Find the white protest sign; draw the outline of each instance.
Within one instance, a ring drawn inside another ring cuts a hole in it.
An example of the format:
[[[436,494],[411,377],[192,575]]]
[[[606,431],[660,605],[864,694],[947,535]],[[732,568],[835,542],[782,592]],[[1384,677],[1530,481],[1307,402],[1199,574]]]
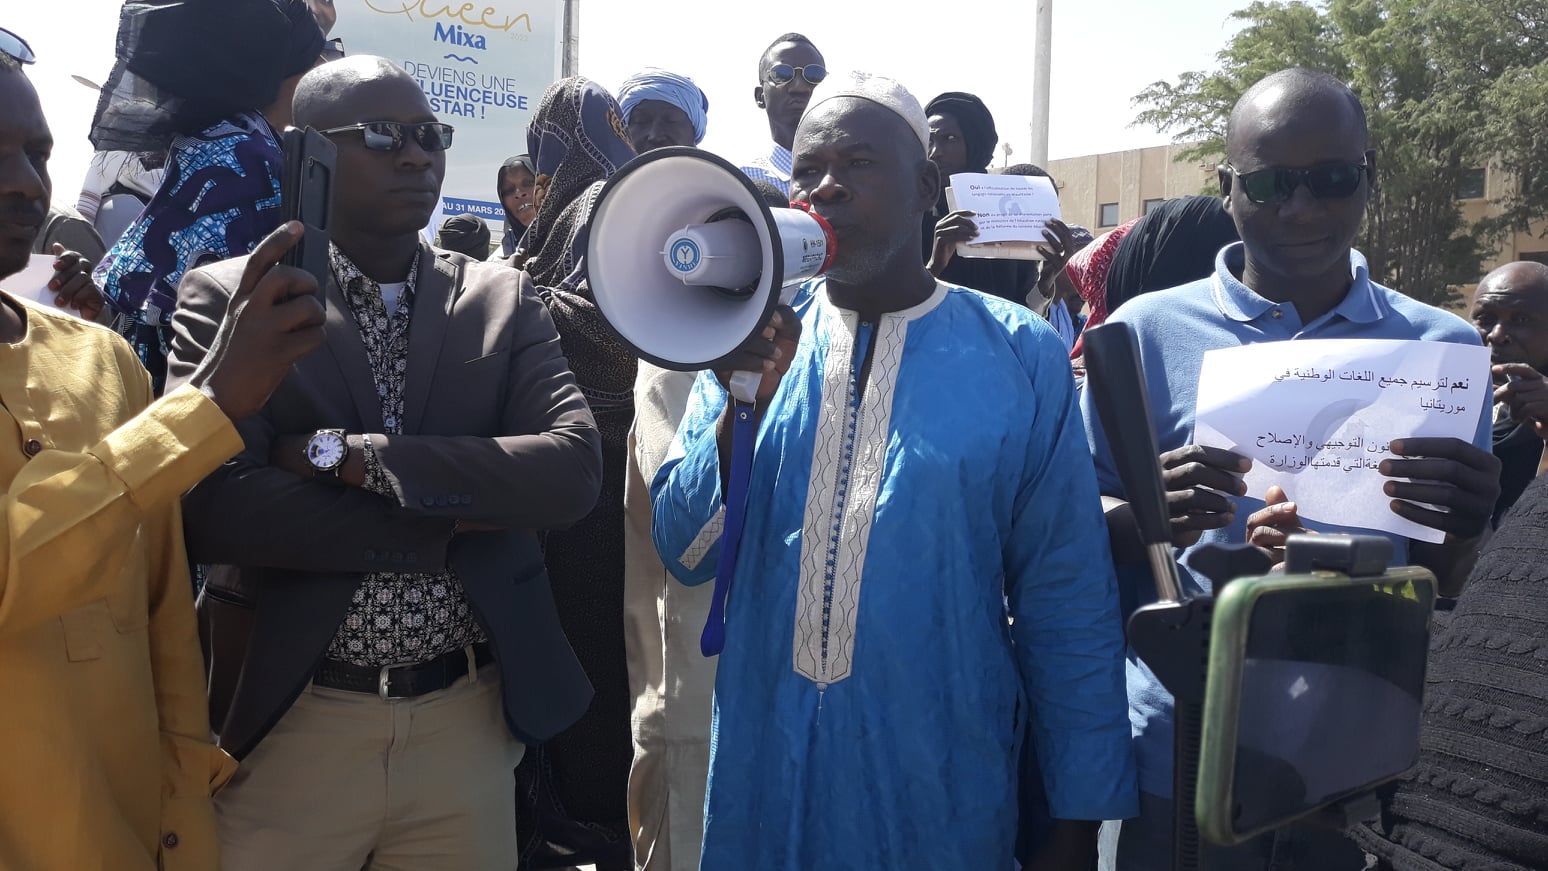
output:
[[[546,87],[559,77],[562,0],[479,0],[475,3],[458,0],[335,0],[337,22],[329,36],[341,38],[349,55],[379,55],[403,67],[421,86],[437,119],[455,127],[453,146],[446,152],[446,173],[442,191],[443,213],[433,220],[432,233],[446,217],[469,212],[487,220],[498,235],[504,215],[496,190],[496,170],[507,158],[527,151],[526,128]]]
[[[1229,449],[1254,460],[1245,478],[1249,495],[1262,500],[1271,484],[1282,487],[1303,518],[1329,524],[1382,531],[1426,542],[1442,542],[1443,534],[1393,514],[1378,465],[1390,456],[1391,441],[1409,437],[1453,437],[1472,442],[1481,416],[1489,413],[1492,393],[1489,351],[1482,347],[1440,342],[1387,340],[1310,340],[1262,343],[1208,352],[1204,356],[1197,397],[1195,443]]]
[[[954,209],[967,210],[975,213],[973,220],[979,232],[972,245],[1001,242],[1046,243],[1042,234],[1045,222],[1061,217],[1057,191],[1050,178],[1030,176],[960,173],[951,175],[950,180]]]
[[[6,277],[0,284],[7,293],[14,297],[32,302],[79,317],[77,310],[56,306],[57,293],[46,286],[55,276],[54,264],[58,258],[51,254],[34,254],[30,256],[28,264],[22,271]]]

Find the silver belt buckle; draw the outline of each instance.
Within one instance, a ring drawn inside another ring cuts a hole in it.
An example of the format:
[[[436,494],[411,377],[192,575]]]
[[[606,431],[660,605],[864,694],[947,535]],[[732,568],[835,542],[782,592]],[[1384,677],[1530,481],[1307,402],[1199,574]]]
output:
[[[391,695],[389,690],[390,678],[390,671],[394,669],[416,666],[418,663],[401,662],[382,666],[379,671],[378,686],[378,697],[384,701],[405,697]]]

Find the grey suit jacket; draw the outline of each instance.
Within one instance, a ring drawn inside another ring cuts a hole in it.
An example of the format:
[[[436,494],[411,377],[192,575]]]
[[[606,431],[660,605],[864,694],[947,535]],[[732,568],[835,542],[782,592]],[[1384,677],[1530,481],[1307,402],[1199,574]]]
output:
[[[536,531],[570,525],[591,511],[600,488],[600,437],[563,355],[554,325],[525,273],[423,246],[410,331],[402,435],[384,436],[379,398],[360,333],[337,282],[326,287],[326,345],[294,366],[261,414],[237,423],[247,449],[185,495],[185,526],[191,559],[215,566],[199,604],[210,681],[211,717],[222,747],[241,759],[270,731],[312,677],[367,571],[453,569],[488,636],[501,673],[506,719],[514,735],[527,743],[546,740],[580,717],[590,702],[591,688],[560,627]],[[370,434],[378,457],[394,485],[394,498],[306,478],[269,466],[270,445],[277,436],[311,433],[323,427]],[[169,363],[169,389],[186,381],[205,356],[245,266],[245,256],[192,271],[181,282]],[[500,526],[501,532],[451,533],[456,519]]]

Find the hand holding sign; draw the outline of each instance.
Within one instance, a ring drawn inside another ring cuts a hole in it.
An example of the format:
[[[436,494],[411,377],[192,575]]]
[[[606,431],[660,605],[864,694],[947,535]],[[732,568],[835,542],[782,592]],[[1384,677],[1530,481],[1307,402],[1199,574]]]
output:
[[[1391,451],[1403,459],[1388,459],[1380,463],[1379,472],[1392,479],[1384,485],[1384,493],[1393,498],[1391,509],[1397,515],[1428,528],[1441,531],[1457,539],[1471,538],[1481,533],[1489,523],[1499,494],[1500,461],[1491,453],[1458,438],[1405,438],[1391,442]]]
[[[1294,505],[1297,519],[1383,531],[1423,541],[1440,543],[1447,534],[1475,534],[1482,502],[1493,503],[1484,486],[1483,451],[1470,445],[1490,408],[1488,351],[1481,347],[1438,342],[1382,340],[1307,340],[1268,343],[1211,351],[1205,354],[1198,391],[1195,442],[1238,452],[1254,461],[1245,478],[1248,495],[1267,501],[1270,486],[1277,486]],[[1257,544],[1274,548],[1279,542],[1266,535]],[[1255,525],[1270,525],[1256,515]]]
[[[951,176],[947,203],[953,210],[970,213],[977,232],[970,243],[958,245],[956,254],[962,256],[1025,259],[1041,259],[1045,255],[1038,249],[1051,241],[1044,233],[1046,222],[1061,217],[1057,191],[1051,179],[1044,177],[959,173]]]
[[[950,262],[958,247],[970,243],[977,236],[978,231],[973,219],[974,213],[970,211],[957,210],[949,213],[936,224],[932,249],[927,268],[933,276],[940,277]]]

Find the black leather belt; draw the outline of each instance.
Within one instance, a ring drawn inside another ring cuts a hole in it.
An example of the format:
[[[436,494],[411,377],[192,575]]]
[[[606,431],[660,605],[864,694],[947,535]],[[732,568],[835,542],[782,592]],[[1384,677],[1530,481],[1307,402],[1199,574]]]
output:
[[[380,667],[362,666],[326,658],[313,676],[314,685],[353,692],[374,694],[383,699],[412,698],[445,689],[468,673],[468,657],[465,648],[458,648],[426,663],[389,665]],[[474,664],[479,667],[494,661],[488,642],[472,644]]]

